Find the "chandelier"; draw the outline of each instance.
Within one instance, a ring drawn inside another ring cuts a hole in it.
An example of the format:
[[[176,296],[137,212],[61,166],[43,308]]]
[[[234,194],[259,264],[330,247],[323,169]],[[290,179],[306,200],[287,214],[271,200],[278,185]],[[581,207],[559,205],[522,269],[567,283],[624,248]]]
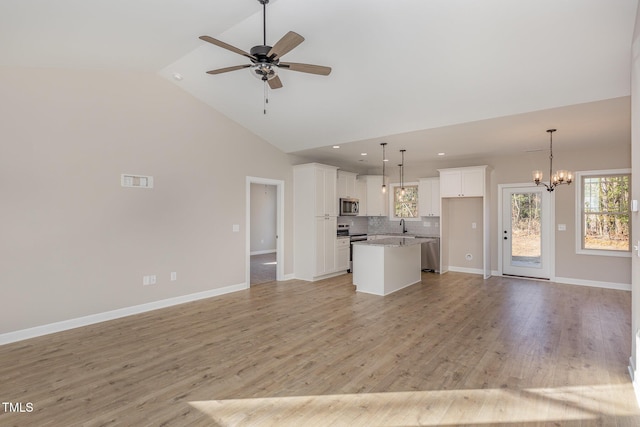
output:
[[[550,153],[549,160],[550,158],[549,175],[549,184],[542,182],[543,176],[542,171],[538,170],[533,171],[533,181],[538,185],[543,184],[549,192],[554,191],[555,187],[562,184],[571,184],[573,177],[572,173],[566,170],[559,170],[553,173],[553,162],[552,139],[553,132],[556,132],[556,129],[549,129],[545,132],[548,132],[550,136]]]

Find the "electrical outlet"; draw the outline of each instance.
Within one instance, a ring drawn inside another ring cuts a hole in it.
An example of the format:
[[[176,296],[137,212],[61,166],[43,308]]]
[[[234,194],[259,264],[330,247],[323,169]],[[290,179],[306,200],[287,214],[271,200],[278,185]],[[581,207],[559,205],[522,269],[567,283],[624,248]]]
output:
[[[143,276],[143,286],[154,285],[155,285],[157,280],[155,275],[145,275],[147,276]]]
[[[172,281],[176,281],[177,279],[177,272],[171,272],[170,276],[170,280]]]

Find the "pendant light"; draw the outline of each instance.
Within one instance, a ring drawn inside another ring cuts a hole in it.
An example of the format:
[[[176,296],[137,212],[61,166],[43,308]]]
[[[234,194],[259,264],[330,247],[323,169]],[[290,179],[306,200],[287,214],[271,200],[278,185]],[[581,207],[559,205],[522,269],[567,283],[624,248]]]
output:
[[[405,193],[404,182],[404,154],[406,150],[404,149],[400,149],[401,154],[401,158],[400,171],[400,179],[401,195],[403,195],[403,197]]]
[[[379,143],[382,147],[382,193],[386,193],[385,174],[385,164],[388,160],[386,158],[385,148],[387,144],[386,142]]]
[[[573,179],[573,174],[566,170],[559,170],[553,173],[553,161],[552,136],[556,129],[549,129],[545,132],[548,132],[550,136],[550,153],[549,160],[550,158],[549,175],[549,184],[542,182],[543,174],[540,170],[533,171],[533,181],[538,185],[543,184],[549,192],[554,191],[555,187],[564,184],[570,185]]]

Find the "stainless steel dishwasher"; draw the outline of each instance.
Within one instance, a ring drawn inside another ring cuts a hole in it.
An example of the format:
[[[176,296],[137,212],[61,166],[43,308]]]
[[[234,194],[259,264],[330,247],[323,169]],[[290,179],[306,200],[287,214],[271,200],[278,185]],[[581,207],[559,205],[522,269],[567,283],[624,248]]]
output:
[[[439,237],[429,237],[429,241],[425,242],[421,244],[421,269],[424,271],[431,271],[439,274],[440,266],[439,241]]]

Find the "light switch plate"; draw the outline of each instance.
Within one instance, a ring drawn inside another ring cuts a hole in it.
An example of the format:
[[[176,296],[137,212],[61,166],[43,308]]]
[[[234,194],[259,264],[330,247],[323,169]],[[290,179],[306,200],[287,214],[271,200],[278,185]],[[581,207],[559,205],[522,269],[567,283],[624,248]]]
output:
[[[233,224],[232,229],[233,232],[239,232],[239,224]]]
[[[566,224],[558,224],[558,231],[566,231]]]

